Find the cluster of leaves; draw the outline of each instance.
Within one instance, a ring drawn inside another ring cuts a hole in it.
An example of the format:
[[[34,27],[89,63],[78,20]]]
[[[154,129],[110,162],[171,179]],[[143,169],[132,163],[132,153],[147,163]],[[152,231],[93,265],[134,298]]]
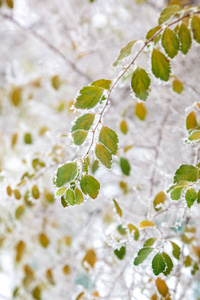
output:
[[[95,155],[98,161],[110,170],[112,163],[112,156],[117,154],[118,146],[118,137],[116,132],[102,124],[102,119],[107,106],[108,106],[111,92],[117,83],[135,62],[137,58],[143,51],[145,47],[148,47],[151,53],[151,69],[154,76],[163,81],[169,81],[171,70],[171,60],[178,54],[179,50],[185,55],[191,47],[192,41],[192,37],[198,43],[200,43],[200,20],[198,8],[188,7],[184,9],[178,5],[170,5],[162,11],[158,21],[158,26],[148,31],[144,44],[141,49],[119,77],[114,81],[103,79],[96,80],[89,85],[81,89],[75,101],[74,107],[79,110],[91,110],[95,107],[100,108],[100,113],[91,112],[81,115],[75,122],[72,128],[71,134],[75,145],[80,146],[85,142],[87,137],[91,139],[88,149],[85,156],[79,161],[69,162],[58,169],[55,181],[56,186],[60,188],[55,194],[62,197],[61,201],[64,206],[80,204],[85,200],[83,194],[88,195],[93,199],[97,197],[100,187],[100,185],[94,177],[88,174],[88,166],[87,159],[90,151],[95,142]],[[138,65],[132,73],[131,86],[136,98],[145,102],[149,94],[151,81],[150,76],[147,71]],[[119,56],[113,65],[116,66],[124,61],[131,53],[134,46],[138,41],[134,39],[121,49]],[[126,158],[121,158],[120,161],[121,170],[125,175],[129,175],[130,171],[130,165]],[[136,114],[142,121],[146,114],[144,105],[141,103],[137,103],[136,108]],[[182,93],[183,85],[175,76],[172,85],[174,90],[178,93]],[[127,130],[126,122],[123,120],[120,125],[123,133],[126,134]],[[195,130],[189,139],[193,139],[200,133]],[[176,18],[174,22],[170,20]],[[161,50],[164,49],[165,54]],[[101,130],[98,129],[101,125]]]

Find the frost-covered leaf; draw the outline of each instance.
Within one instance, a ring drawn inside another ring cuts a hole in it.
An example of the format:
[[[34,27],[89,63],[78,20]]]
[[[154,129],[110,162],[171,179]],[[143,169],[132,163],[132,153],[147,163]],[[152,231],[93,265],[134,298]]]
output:
[[[176,93],[181,94],[184,88],[184,87],[182,83],[179,79],[175,78],[173,81],[172,86],[173,89]]]
[[[197,180],[198,178],[198,168],[195,167],[191,165],[181,165],[177,170],[174,177],[174,183],[179,183],[181,181],[188,181],[193,182]]]
[[[126,246],[122,246],[119,250],[117,249],[114,250],[114,254],[118,257],[118,259],[122,260],[124,257],[126,253]]]
[[[59,189],[56,193],[57,196],[63,196],[65,194],[66,188],[67,187],[63,187]]]
[[[131,175],[130,174],[131,167],[130,164],[126,158],[121,157],[120,160],[120,166],[123,174],[125,174],[127,176]]]
[[[152,71],[156,78],[159,78],[164,81],[168,81],[169,80],[170,72],[170,63],[166,56],[161,52],[158,50],[154,48],[152,54],[151,62],[152,64]]]
[[[159,26],[157,26],[151,29],[147,32],[146,39],[148,40],[152,38],[161,28],[160,24]]]
[[[93,199],[95,199],[97,196],[99,192],[100,186],[99,182],[92,176],[90,175],[86,175],[82,177],[80,181],[80,186],[83,193],[90,196]]]
[[[123,134],[127,134],[128,130],[128,126],[126,120],[122,120],[120,123],[120,129]]]
[[[196,115],[194,111],[193,111],[189,113],[186,119],[186,126],[187,130],[193,129],[197,127],[198,124],[197,123]]]
[[[193,15],[192,19],[191,26],[193,33],[193,37],[195,41],[196,39],[196,42],[200,43],[200,17],[196,15]]]
[[[189,136],[188,139],[191,141],[196,141],[200,140],[200,130],[194,130],[196,131],[192,131]]]
[[[170,195],[171,199],[176,201],[180,199],[181,197],[184,186],[177,186],[179,187],[175,187],[171,192]]]
[[[113,200],[117,214],[121,217],[122,217],[122,211],[118,203],[114,198]]]
[[[73,205],[71,206],[75,205],[75,195],[73,190],[71,189],[67,189],[65,195],[64,194],[65,199],[69,205]]]
[[[181,7],[178,5],[171,5],[167,7],[161,12],[158,22],[160,26],[162,24],[165,22],[169,19],[175,14],[181,10]]]
[[[110,151],[102,144],[101,143],[97,143],[95,149],[95,154],[98,160],[105,166],[110,169],[112,165],[112,155]]]
[[[71,131],[73,132],[77,130],[86,130],[86,131],[90,130],[91,127],[94,121],[95,114],[90,113],[86,113],[88,114],[85,114],[78,118],[77,119],[74,124]]]
[[[185,197],[187,204],[187,206],[190,208],[194,203],[197,199],[197,193],[194,188],[190,188],[186,191],[185,196]]]
[[[97,256],[95,251],[93,250],[95,249],[89,249],[86,253],[82,261],[83,266],[84,266],[85,262],[90,265],[91,268],[95,268],[94,267],[97,261]]]
[[[187,54],[187,53],[191,47],[192,41],[190,31],[185,23],[182,22],[180,27],[179,30],[178,34],[180,43],[180,50],[181,50],[183,54]]]
[[[147,73],[143,68],[137,67],[137,68],[133,73],[131,82],[131,86],[134,92],[136,97],[142,100],[146,100],[148,96],[149,92],[149,88],[151,81]]]
[[[96,106],[100,101],[102,97],[104,90],[103,88],[96,86],[89,86],[82,88],[80,91],[80,95],[76,98],[75,107],[75,108],[82,109],[90,109]]]
[[[133,40],[129,42],[126,46],[122,48],[119,55],[117,59],[113,64],[114,67],[117,66],[120,61],[121,60],[126,57],[130,55],[132,50],[133,45],[137,42],[137,40]]]
[[[171,258],[166,252],[162,252],[162,254],[163,256],[167,267],[166,268],[164,272],[163,270],[163,274],[166,276],[168,276],[172,270],[173,268],[173,263]]]
[[[148,256],[154,249],[155,248],[149,247],[143,247],[145,248],[141,248],[137,254],[136,258],[134,260],[134,265],[136,266],[144,262]]]
[[[139,119],[143,121],[144,119],[145,121],[146,115],[147,113],[146,108],[143,102],[137,102],[135,106],[135,114]]]
[[[170,58],[174,58],[177,54],[179,49],[179,41],[175,32],[167,27],[166,27],[163,33],[162,38],[162,45],[165,50],[165,51]]]
[[[75,204],[80,205],[84,200],[84,198],[82,193],[77,187],[74,192],[75,194]]]
[[[156,282],[156,286],[158,291],[161,296],[166,297],[168,295],[169,291],[168,287],[164,280],[158,277],[155,282]]]
[[[65,184],[70,182],[70,181],[74,180],[76,176],[78,171],[77,164],[76,162],[69,162],[71,163],[67,163],[62,166],[58,168],[56,176],[55,183],[57,187],[61,187]]]
[[[154,227],[155,225],[152,221],[144,220],[145,221],[141,221],[139,227],[142,228],[150,227]]]
[[[175,243],[171,241],[170,242],[171,244],[173,249],[172,253],[175,258],[179,260],[181,252],[181,250],[179,246]]]
[[[74,131],[72,134],[72,136],[74,143],[74,144],[79,146],[84,143],[85,140],[87,136],[88,132],[89,131],[81,130],[76,130],[78,131]]]
[[[155,197],[153,202],[154,208],[157,212],[158,211],[162,208],[160,207],[157,208],[158,205],[159,207],[159,205],[164,203],[166,199],[166,194],[162,191],[158,193]]]
[[[152,261],[152,266],[153,272],[156,276],[163,272],[165,270],[166,266],[166,265],[163,255],[161,253],[157,253],[154,257]]]
[[[91,85],[101,87],[101,88],[109,90],[111,86],[112,81],[110,80],[102,79],[98,79],[100,80],[97,80],[91,83]]]
[[[127,223],[128,230],[129,228],[130,234],[134,229],[134,239],[137,241],[139,238],[140,234],[138,228],[134,225],[130,223],[128,225]]]
[[[99,142],[100,142],[106,146],[111,152],[114,156],[117,152],[118,148],[118,141],[119,143],[118,137],[116,133],[116,132],[111,129],[107,127],[103,126],[100,132],[99,137]]]
[[[146,240],[143,246],[144,247],[148,247],[154,245],[154,244],[157,239],[158,238],[150,238]]]

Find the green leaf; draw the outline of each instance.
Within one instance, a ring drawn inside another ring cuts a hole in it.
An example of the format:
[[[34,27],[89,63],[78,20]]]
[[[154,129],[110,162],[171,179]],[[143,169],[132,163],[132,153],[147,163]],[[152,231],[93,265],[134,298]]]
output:
[[[72,137],[74,141],[74,144],[79,146],[84,143],[85,140],[87,136],[88,132],[89,131],[81,130],[76,130],[78,131],[75,131],[72,133]]]
[[[92,165],[91,169],[93,174],[98,170],[99,166],[99,161],[97,160],[95,160]]]
[[[68,204],[73,205],[71,206],[75,205],[75,195],[73,190],[69,189],[67,189],[64,198],[65,196],[65,200],[66,200]]]
[[[177,170],[174,177],[174,183],[178,183],[183,180],[187,181],[194,182],[198,179],[198,168],[195,167],[191,165],[181,165]]]
[[[29,133],[25,133],[24,138],[24,140],[25,144],[32,144],[32,135]]]
[[[165,262],[167,266],[165,270],[164,272],[163,270],[163,274],[166,276],[168,276],[172,270],[173,268],[173,263],[171,258],[167,253],[163,252],[162,253],[162,254],[164,258]]]
[[[200,191],[199,189],[197,196],[197,202],[199,205],[200,201]]]
[[[175,188],[171,191],[170,196],[172,200],[176,200],[175,201],[180,199],[181,197],[182,191],[184,187],[183,186],[179,186]]]
[[[179,36],[180,44],[181,45],[180,50],[181,50],[183,54],[187,54],[187,53],[191,47],[192,42],[191,37],[190,31],[186,25],[185,23],[181,23],[181,25],[179,29],[178,36]]]
[[[147,32],[146,39],[148,40],[152,38],[161,28],[160,24],[159,26],[157,26],[151,29]]]
[[[66,188],[67,187],[63,187],[59,189],[56,193],[57,196],[63,196],[65,194]]]
[[[134,229],[134,240],[136,240],[136,242],[139,238],[140,234],[138,228],[134,225],[130,223],[126,226],[129,228],[130,234]]]
[[[196,39],[196,42],[200,43],[200,17],[196,15],[193,15],[192,19],[191,26],[193,33],[193,37],[195,41]]]
[[[88,131],[91,127],[94,121],[95,115],[96,114],[87,113],[89,114],[85,114],[78,118],[77,119],[75,122],[75,123],[72,128],[71,132],[78,130],[86,130]]]
[[[133,45],[137,42],[137,40],[133,40],[129,42],[126,46],[122,48],[119,55],[117,59],[113,64],[114,67],[118,65],[119,61],[126,57],[130,55],[132,50]]]
[[[162,24],[165,22],[169,19],[175,14],[182,9],[181,8],[179,5],[172,5],[167,7],[161,12],[158,22],[160,26]]]
[[[172,244],[173,249],[172,253],[174,257],[178,260],[179,260],[181,252],[180,247],[175,243],[171,241],[170,240],[171,246]]]
[[[138,253],[137,252],[137,256],[134,260],[134,265],[136,266],[144,262],[148,256],[154,249],[155,248],[149,247],[145,247],[141,249],[140,249]]]
[[[124,228],[121,224],[117,226],[117,228],[118,232],[122,235],[126,235],[126,228]]]
[[[100,80],[97,80],[91,83],[91,85],[100,87],[104,89],[108,89],[109,90],[111,86],[112,81],[110,80],[102,79],[98,79]]]
[[[100,186],[99,182],[92,176],[90,175],[86,175],[82,177],[80,182],[80,186],[83,193],[90,196],[93,199],[95,199],[97,196],[99,192]]]
[[[184,87],[181,81],[176,78],[173,80],[172,87],[173,89],[176,93],[181,94],[184,88]]]
[[[122,211],[118,203],[114,198],[113,200],[117,214],[121,217],[122,217]]]
[[[190,208],[194,203],[197,199],[197,193],[194,188],[189,188],[186,192],[185,197],[187,204],[188,208]]]
[[[156,276],[163,272],[165,270],[166,266],[166,265],[163,255],[161,253],[157,253],[154,257],[152,261],[152,266],[153,272]]]
[[[166,194],[162,191],[158,193],[155,197],[153,202],[154,208],[157,212],[158,211],[161,209],[160,204],[163,204],[165,202],[166,198]],[[158,208],[156,207],[159,206]]]
[[[83,204],[84,198],[82,192],[77,188],[76,188],[74,192],[75,194],[75,204],[80,205],[82,202]]]
[[[162,38],[162,45],[166,52],[170,58],[174,58],[177,54],[179,49],[179,41],[177,37],[176,33],[167,27],[166,27],[163,33]]]
[[[143,246],[144,247],[148,247],[154,245],[154,244],[157,239],[158,238],[150,238],[146,240]]]
[[[167,59],[163,53],[158,50],[154,48],[152,54],[151,62],[152,64],[152,71],[156,78],[159,78],[164,81],[168,81],[169,80],[170,72],[170,63],[168,59]]]
[[[188,139],[191,141],[195,141],[200,140],[200,130],[194,130],[196,131],[192,131],[189,136]]]
[[[69,206],[69,205],[64,196],[61,196],[61,203],[64,208]]]
[[[77,164],[76,162],[72,162],[65,164],[59,168],[58,168],[56,176],[55,183],[57,187],[61,187],[65,184],[70,182],[70,181],[74,180],[76,176],[78,171]]]
[[[116,132],[109,128],[103,126],[100,132],[99,137],[99,142],[100,142],[106,146],[111,152],[111,153],[115,155],[117,153],[118,147],[118,141],[119,143],[118,137],[116,133]]]
[[[137,102],[135,106],[135,114],[141,121],[145,120],[146,116],[147,113],[146,108],[143,102]]]
[[[75,104],[75,108],[82,109],[90,109],[96,106],[101,99],[104,91],[105,90],[100,87],[96,86],[89,86],[85,87],[80,90],[80,94],[77,98]]]
[[[25,206],[23,205],[21,205],[17,207],[15,213],[15,218],[19,220],[19,218],[20,220],[23,215],[24,215],[25,211]]]
[[[97,143],[95,149],[95,154],[97,158],[103,165],[110,169],[112,165],[112,155],[110,151],[102,144],[101,143]]]
[[[197,122],[196,115],[194,111],[193,111],[189,113],[186,119],[186,126],[187,130],[193,129],[197,127],[198,123]]]
[[[129,163],[127,159],[122,157],[120,159],[120,166],[123,174],[127,175],[128,177],[130,174],[130,172],[131,168]]]
[[[124,257],[126,253],[126,248],[127,247],[123,246],[118,250],[119,249],[114,250],[114,254],[118,257],[118,259],[122,260]]]
[[[147,73],[143,68],[137,67],[137,68],[133,73],[131,82],[131,86],[134,92],[136,97],[142,100],[146,100],[149,93],[149,88],[151,81]]]

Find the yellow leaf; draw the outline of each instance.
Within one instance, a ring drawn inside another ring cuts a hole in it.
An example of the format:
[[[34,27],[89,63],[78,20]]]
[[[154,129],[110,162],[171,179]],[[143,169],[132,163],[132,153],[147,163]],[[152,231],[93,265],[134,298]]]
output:
[[[16,252],[16,257],[15,259],[18,264],[21,260],[25,252],[26,246],[26,245],[23,241],[19,241],[17,245],[15,246]]]
[[[83,292],[81,292],[76,298],[76,300],[80,300],[84,298],[83,297],[85,293]]]
[[[173,89],[176,93],[181,94],[182,90],[183,92],[184,87],[182,83],[179,79],[175,78],[173,81],[172,85]]]
[[[141,224],[139,226],[140,228],[151,227],[155,226],[156,225],[152,222],[147,220],[145,220],[139,223]]]
[[[197,126],[197,124],[196,115],[194,111],[193,111],[189,113],[186,119],[186,126],[187,130],[196,128]]]
[[[119,205],[115,199],[113,199],[113,200],[115,207],[116,211],[121,218],[122,216],[122,211]]]
[[[154,294],[151,296],[151,300],[158,300],[158,298],[156,294]]]
[[[157,205],[162,204],[165,202],[166,198],[166,194],[162,191],[158,193],[155,197],[154,202],[153,200],[154,209],[157,211],[161,209],[161,207],[157,208]]]
[[[69,275],[71,272],[70,266],[69,265],[65,265],[62,270],[64,271],[62,272],[66,275]]]
[[[168,295],[169,289],[168,291],[168,287],[165,282],[165,281],[158,277],[155,282],[156,282],[157,289],[161,296],[162,295],[164,297],[166,297]]]
[[[15,199],[19,200],[21,198],[21,194],[18,189],[17,189],[13,190],[13,191],[15,198]]]
[[[12,190],[10,186],[7,186],[7,192],[8,196],[11,196],[12,194]]]
[[[97,257],[95,251],[93,249],[89,249],[86,253],[82,261],[83,266],[85,266],[85,262],[86,263],[90,265],[90,267],[94,268],[95,264],[97,261]]]
[[[143,121],[143,119],[144,121],[147,113],[146,108],[143,102],[137,102],[135,108],[135,114],[139,119]]]
[[[11,141],[12,149],[16,144],[18,139],[18,135],[19,134],[15,133],[12,135],[12,139]]]
[[[42,247],[43,246],[44,248],[48,247],[50,241],[49,240],[49,239],[45,233],[41,233],[39,236],[39,241]]]
[[[16,106],[16,107],[20,104],[21,100],[22,88],[20,87],[14,87],[11,94],[11,100],[14,106]]]
[[[65,236],[65,244],[69,247],[71,244],[72,240],[71,236],[67,235],[69,236]]]
[[[51,80],[53,88],[57,90],[58,90],[61,84],[61,81],[58,75],[54,75],[56,76],[53,76]]]
[[[123,119],[120,123],[120,129],[123,134],[127,134],[128,130],[128,126],[126,121],[124,120]]]
[[[46,273],[46,277],[50,284],[55,284],[55,283],[52,270],[51,269],[47,269]]]

